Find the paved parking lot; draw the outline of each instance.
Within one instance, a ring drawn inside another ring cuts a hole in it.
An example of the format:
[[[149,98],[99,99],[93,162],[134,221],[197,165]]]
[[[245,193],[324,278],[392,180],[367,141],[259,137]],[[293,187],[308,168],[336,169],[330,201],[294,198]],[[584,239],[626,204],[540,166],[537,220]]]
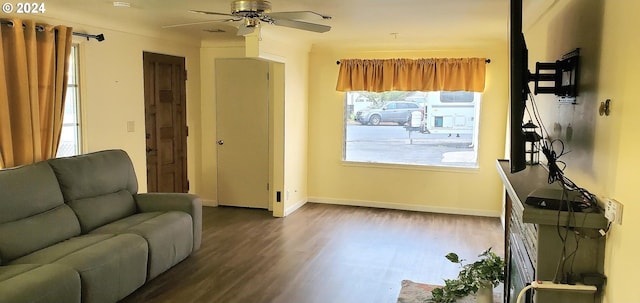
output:
[[[476,153],[472,145],[472,136],[468,134],[425,134],[415,131],[410,133],[403,126],[391,125],[372,126],[356,124],[348,124],[346,128],[346,161],[409,164],[439,166],[476,167]]]

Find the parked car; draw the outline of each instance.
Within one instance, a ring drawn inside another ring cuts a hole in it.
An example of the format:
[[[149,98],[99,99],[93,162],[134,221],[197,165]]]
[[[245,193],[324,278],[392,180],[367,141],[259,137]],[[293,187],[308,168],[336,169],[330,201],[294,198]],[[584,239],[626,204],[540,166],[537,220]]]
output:
[[[355,120],[364,125],[368,124],[373,125],[378,125],[382,122],[392,122],[397,123],[400,125],[404,125],[410,119],[412,111],[420,111],[420,107],[416,102],[402,101],[390,101],[381,106],[368,108],[357,112],[356,115]]]

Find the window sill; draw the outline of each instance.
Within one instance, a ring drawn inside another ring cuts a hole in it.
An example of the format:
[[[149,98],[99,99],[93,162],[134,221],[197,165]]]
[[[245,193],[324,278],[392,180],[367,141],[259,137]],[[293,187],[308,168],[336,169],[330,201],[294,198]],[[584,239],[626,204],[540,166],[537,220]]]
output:
[[[364,162],[345,161],[341,161],[342,166],[351,167],[380,168],[378,169],[397,169],[419,171],[449,172],[460,173],[467,173],[471,174],[479,172],[479,168],[477,165],[472,167],[445,166],[441,166],[431,165],[432,166],[422,165],[398,164],[386,163]]]

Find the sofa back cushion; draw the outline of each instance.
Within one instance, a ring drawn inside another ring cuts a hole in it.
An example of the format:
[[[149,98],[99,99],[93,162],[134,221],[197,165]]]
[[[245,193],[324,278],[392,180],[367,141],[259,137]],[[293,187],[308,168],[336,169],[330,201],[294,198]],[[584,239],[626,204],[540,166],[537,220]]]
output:
[[[66,203],[71,207],[78,217],[83,234],[96,228],[133,214],[138,211],[133,196],[138,190],[137,181],[131,160],[123,150],[108,150],[72,157],[48,160],[57,177]]]
[[[5,264],[17,258],[80,234],[80,228],[78,220],[74,213],[64,202],[62,194],[54,173],[47,162],[41,162],[34,164],[10,169],[0,170],[0,264]]]

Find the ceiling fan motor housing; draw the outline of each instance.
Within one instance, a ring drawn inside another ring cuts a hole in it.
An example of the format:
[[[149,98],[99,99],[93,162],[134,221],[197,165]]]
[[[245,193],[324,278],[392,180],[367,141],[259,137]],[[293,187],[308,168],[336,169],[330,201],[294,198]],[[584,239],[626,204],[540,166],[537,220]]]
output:
[[[271,5],[269,1],[261,0],[236,0],[231,3],[231,10],[233,15],[237,15],[245,17],[259,17],[263,13],[267,13],[271,12]]]

